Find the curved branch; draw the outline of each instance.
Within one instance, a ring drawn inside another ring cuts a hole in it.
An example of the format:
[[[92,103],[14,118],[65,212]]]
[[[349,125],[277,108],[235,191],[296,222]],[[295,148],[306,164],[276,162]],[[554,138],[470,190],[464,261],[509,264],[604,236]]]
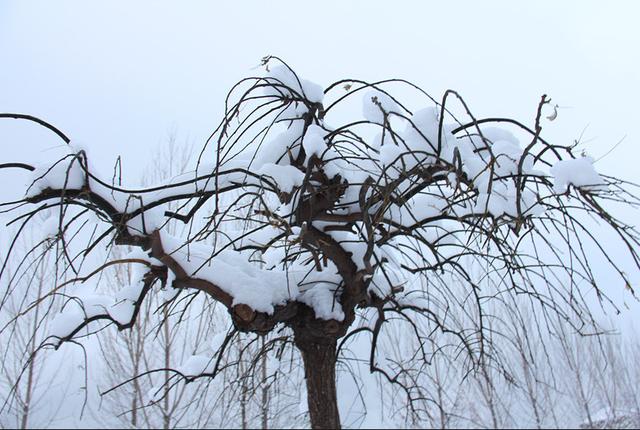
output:
[[[47,122],[41,119],[31,115],[14,113],[0,113],[0,118],[20,119],[29,121],[34,122],[52,131],[66,143],[69,144],[70,140],[67,136],[54,126]]]

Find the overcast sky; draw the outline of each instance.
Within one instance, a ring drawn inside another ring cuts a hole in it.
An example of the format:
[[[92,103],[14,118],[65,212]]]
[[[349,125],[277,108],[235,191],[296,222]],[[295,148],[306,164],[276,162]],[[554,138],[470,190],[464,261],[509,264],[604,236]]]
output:
[[[0,111],[33,114],[51,122],[88,148],[94,164],[109,170],[118,155],[123,157],[125,178],[135,183],[149,153],[175,129],[179,139],[199,145],[219,121],[224,95],[237,79],[260,72],[253,69],[266,54],[279,55],[301,75],[324,86],[344,77],[374,80],[395,77],[409,79],[438,98],[448,88],[457,89],[477,116],[510,116],[532,125],[539,97],[545,92],[561,107],[557,120],[544,123],[544,136],[563,145],[583,136],[585,151],[597,159],[624,138],[616,150],[597,162],[598,169],[640,183],[638,163],[640,132],[636,125],[640,92],[639,57],[640,33],[636,28],[640,2],[566,1],[492,2],[367,1],[277,2],[177,2],[4,1],[0,3]],[[44,158],[58,142],[32,124],[3,119],[0,123],[1,162]]]

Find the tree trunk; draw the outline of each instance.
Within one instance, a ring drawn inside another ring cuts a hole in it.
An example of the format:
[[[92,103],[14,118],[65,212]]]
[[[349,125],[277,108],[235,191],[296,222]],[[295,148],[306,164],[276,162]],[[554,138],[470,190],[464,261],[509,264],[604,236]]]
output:
[[[312,428],[317,429],[341,429],[337,400],[335,377],[336,355],[336,339],[324,340],[322,344],[305,339],[296,339],[296,343],[302,355],[305,371],[308,405]]]

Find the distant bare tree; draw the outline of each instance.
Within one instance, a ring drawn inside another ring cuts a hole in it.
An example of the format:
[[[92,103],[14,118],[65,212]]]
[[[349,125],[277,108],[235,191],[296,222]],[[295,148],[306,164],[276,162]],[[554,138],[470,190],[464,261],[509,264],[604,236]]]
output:
[[[46,331],[51,320],[46,316],[58,311],[58,307],[54,300],[47,300],[44,296],[55,276],[53,272],[53,260],[47,240],[33,247],[33,256],[23,262],[24,268],[16,272],[11,271],[12,265],[7,265],[7,279],[11,279],[11,283],[5,284],[4,307],[0,319],[5,329],[0,332],[0,342],[11,347],[3,349],[1,358],[0,389],[4,395],[13,394],[7,397],[0,416],[0,428],[15,428],[46,427],[55,422],[57,412],[63,404],[63,396],[53,397],[47,394],[53,389],[63,394],[70,387],[60,370],[54,371],[56,360],[51,360],[47,351],[38,350],[38,346],[46,337]],[[21,247],[31,248],[26,234],[24,240],[20,243]],[[21,324],[11,324],[19,319]],[[33,312],[24,312],[31,307]]]
[[[627,338],[625,342],[619,334],[590,339],[576,339],[570,344],[575,352],[576,361],[580,361],[584,370],[579,375],[575,373],[575,377],[569,387],[569,395],[573,397],[577,393],[582,402],[589,402],[583,408],[584,412],[581,423],[581,428],[636,428],[640,423],[640,410],[638,403],[640,380],[637,371],[637,347],[639,343],[637,338]],[[589,397],[582,394],[584,384],[590,388]]]

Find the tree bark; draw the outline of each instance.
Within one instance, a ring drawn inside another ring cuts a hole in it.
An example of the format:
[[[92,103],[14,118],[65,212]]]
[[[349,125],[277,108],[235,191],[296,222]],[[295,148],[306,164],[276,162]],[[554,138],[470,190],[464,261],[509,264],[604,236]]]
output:
[[[336,357],[336,339],[323,339],[321,344],[311,339],[302,339],[296,338],[296,343],[301,353],[304,363],[308,405],[312,429],[341,429],[338,409],[335,377]]]

